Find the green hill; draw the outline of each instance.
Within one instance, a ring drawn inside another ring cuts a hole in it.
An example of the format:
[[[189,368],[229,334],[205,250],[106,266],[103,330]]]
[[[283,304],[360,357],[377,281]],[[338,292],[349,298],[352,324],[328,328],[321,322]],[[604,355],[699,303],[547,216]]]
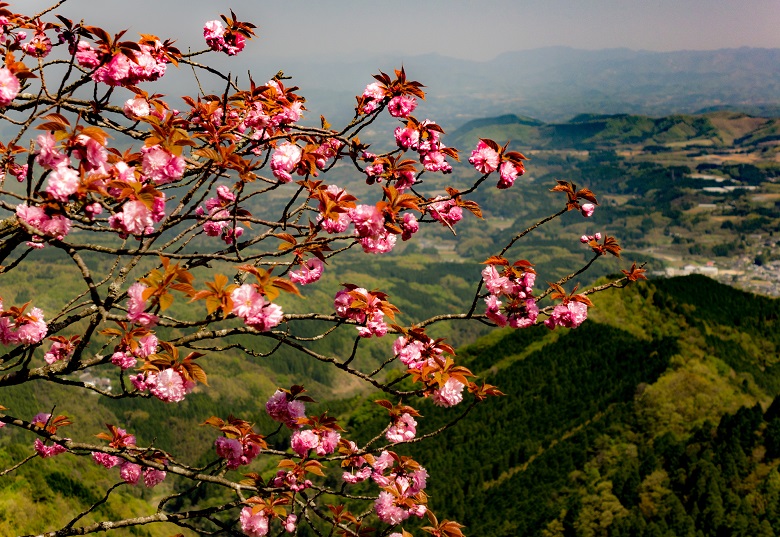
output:
[[[742,293],[701,276],[646,282],[632,288],[599,296],[590,320],[577,330],[549,332],[545,328],[496,332],[459,352],[462,361],[506,392],[507,396],[477,407],[458,427],[411,451],[434,476],[447,475],[447,479],[430,479],[431,507],[466,524],[466,534],[485,536],[541,535],[775,535],[767,529],[780,527],[780,435],[779,398],[765,415],[764,410],[780,392],[780,320],[780,301]],[[453,413],[428,404],[422,411],[426,430],[434,430]],[[377,411],[367,407],[354,415],[355,423],[365,420]]]

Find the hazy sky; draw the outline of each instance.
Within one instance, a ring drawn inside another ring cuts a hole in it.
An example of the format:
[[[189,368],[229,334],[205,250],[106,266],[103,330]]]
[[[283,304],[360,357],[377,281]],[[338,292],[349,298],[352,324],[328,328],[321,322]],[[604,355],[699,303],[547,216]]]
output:
[[[254,22],[258,27],[260,39],[252,42],[248,51],[261,56],[294,57],[306,54],[315,57],[355,59],[375,54],[408,55],[435,53],[464,59],[487,60],[502,52],[560,45],[589,49],[621,47],[659,51],[690,49],[702,50],[748,46],[780,49],[780,0],[491,0],[479,1],[453,0],[397,0],[387,1],[349,0],[335,1],[299,0],[70,0],[58,10],[70,18],[102,26],[109,31],[130,28],[128,36],[134,39],[138,32],[155,33],[161,37],[175,37],[182,48],[202,46],[202,24],[233,8],[240,20]],[[51,4],[40,0],[11,1],[12,7],[28,12]]]

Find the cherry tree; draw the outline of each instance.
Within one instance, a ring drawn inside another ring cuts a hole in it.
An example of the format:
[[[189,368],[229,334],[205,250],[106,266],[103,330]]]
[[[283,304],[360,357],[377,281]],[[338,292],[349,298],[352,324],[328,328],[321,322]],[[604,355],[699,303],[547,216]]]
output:
[[[53,8],[27,16],[0,5],[0,41],[5,61],[0,71],[0,119],[17,133],[1,141],[0,275],[15,279],[47,249],[61,250],[80,274],[81,284],[59,311],[43,311],[33,300],[23,304],[0,302],[0,426],[22,429],[31,437],[31,455],[1,473],[5,476],[33,458],[89,457],[124,486],[154,487],[166,479],[223,489],[226,500],[174,510],[168,496],[133,518],[93,521],[92,511],[118,488],[110,487],[105,497],[46,535],[74,535],[166,522],[200,533],[240,532],[252,536],[301,530],[318,535],[411,535],[404,524],[422,518],[417,531],[452,537],[463,534],[458,522],[437,519],[424,491],[429,477],[424,464],[404,454],[403,444],[422,441],[458,422],[476,404],[502,393],[459,364],[454,347],[428,334],[430,326],[447,321],[468,321],[522,329],[538,326],[576,328],[587,318],[590,294],[644,277],[635,263],[620,280],[584,291],[563,287],[601,256],[621,254],[615,238],[598,234],[580,238],[594,253],[586,265],[539,291],[534,264],[509,251],[531,231],[573,210],[590,217],[598,203],[593,192],[562,180],[551,188],[565,196],[559,211],[519,232],[475,274],[472,305],[463,312],[436,315],[408,326],[387,292],[347,283],[330,290],[332,306],[328,311],[285,311],[279,302],[296,303],[347,250],[379,255],[392,251],[399,241],[413,241],[422,226],[443,226],[454,233],[462,218],[482,218],[481,208],[468,196],[479,188],[511,189],[525,170],[525,155],[483,138],[467,159],[475,175],[470,187],[458,190],[422,178],[448,175],[460,152],[446,145],[444,129],[434,121],[413,116],[425,96],[423,84],[407,78],[404,68],[375,75],[355,101],[353,119],[339,128],[322,119],[312,124],[300,91],[281,72],[264,82],[227,75],[200,59],[211,54],[237,55],[255,35],[255,26],[231,15],[203,23],[204,50],[182,54],[173,40],[142,34],[138,40],[56,15]],[[15,415],[13,400],[3,400],[2,388],[30,382],[63,384],[113,399],[150,398],[174,406],[200,385],[208,389],[207,369],[229,345],[255,357],[258,350],[224,340],[237,334],[269,342],[268,358],[284,347],[349,374],[384,396],[376,402],[387,411],[386,426],[359,445],[332,415],[306,413],[311,400],[303,386],[280,386],[256,409],[278,423],[276,430],[256,430],[257,416],[201,416],[215,432],[211,462],[203,467],[151,445],[143,445],[120,422],[78,436],[64,400],[58,407],[64,414]],[[154,82],[176,68],[193,70],[193,95],[173,98],[154,92]],[[417,435],[420,398],[452,409],[452,424],[424,435]],[[391,116],[399,125],[374,145],[390,148],[377,153],[358,136],[379,117]],[[360,369],[358,359],[367,339],[385,340],[387,359],[374,369]],[[354,343],[336,356],[318,348],[317,344],[346,326]],[[110,390],[76,378],[76,372],[117,371],[118,381]],[[291,438],[286,450],[269,448],[268,438],[286,429]],[[199,89],[204,78],[219,79],[225,91],[213,96]],[[351,169],[352,182],[330,182],[324,177],[335,168],[343,178]],[[370,187],[362,200],[348,191],[359,180]],[[317,327],[317,335],[301,336],[297,326]]]

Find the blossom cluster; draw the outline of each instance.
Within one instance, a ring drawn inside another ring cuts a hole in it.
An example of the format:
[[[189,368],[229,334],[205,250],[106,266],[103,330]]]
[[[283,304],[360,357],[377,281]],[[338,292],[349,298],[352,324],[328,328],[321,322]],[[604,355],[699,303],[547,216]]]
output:
[[[79,336],[72,336],[70,339],[63,336],[53,336],[47,339],[52,340],[52,344],[48,351],[44,355],[44,359],[46,363],[51,365],[58,361],[66,361],[72,356],[76,349],[76,346],[79,340]]]
[[[213,20],[205,23],[203,30],[204,37],[209,48],[215,51],[220,51],[230,56],[236,55],[244,49],[246,41],[245,37],[241,33],[229,31],[219,20]]]
[[[301,285],[308,285],[316,282],[321,278],[324,268],[324,263],[319,258],[314,257],[301,262],[299,269],[290,271],[289,278],[291,282]]]
[[[498,170],[500,177],[496,188],[505,189],[511,187],[517,178],[525,173],[523,161],[527,158],[518,152],[507,152],[505,147],[499,147],[497,143],[488,139],[480,139],[476,147],[472,152],[468,160],[474,167],[479,172],[486,175],[494,172]]]
[[[24,313],[29,303],[20,307],[13,307],[6,311],[4,310],[2,299],[0,299],[0,343],[7,345],[15,345],[20,344],[25,345],[38,343],[45,337],[48,329],[43,312],[40,308],[34,307],[27,313]]]
[[[154,326],[159,319],[157,315],[152,314],[146,311],[149,307],[147,303],[147,298],[143,297],[148,286],[140,282],[136,282],[130,286],[127,292],[128,296],[127,310],[127,314],[128,321],[144,326]]]
[[[489,293],[485,300],[487,317],[501,327],[509,325],[514,328],[525,328],[533,325],[538,317],[539,311],[533,292],[536,274],[531,264],[526,261],[519,261],[511,265],[505,259],[496,257],[488,260],[488,265],[482,270],[482,278]],[[496,266],[503,267],[501,273],[497,270]]]
[[[4,67],[0,69],[0,107],[4,107],[8,105],[16,98],[21,88],[21,83],[12,71]]]
[[[124,340],[118,345],[115,348],[111,358],[111,363],[124,370],[135,367],[138,359],[147,359],[157,352],[159,340],[154,333],[143,331],[137,339],[130,339],[130,342]]]
[[[154,40],[134,44],[137,48],[131,56],[123,51],[113,52],[106,46],[102,44],[96,49],[88,41],[80,40],[72,50],[79,65],[92,71],[91,78],[96,82],[103,83],[110,86],[122,86],[135,85],[141,82],[155,81],[164,75],[170,60],[162,42]]]
[[[581,325],[587,319],[588,308],[587,304],[580,302],[571,300],[555,306],[552,313],[543,323],[549,328],[553,329],[557,326],[569,328],[575,328]]]
[[[294,452],[303,458],[308,455],[310,450],[314,450],[317,455],[324,456],[334,452],[338,444],[341,437],[339,433],[335,430],[323,427],[314,429],[299,429],[294,432],[291,439],[291,447]]]
[[[69,420],[63,416],[59,416],[55,419],[50,413],[40,412],[31,421],[31,425],[38,428],[43,429],[52,434],[56,433],[58,427],[71,424]],[[56,443],[48,445],[38,437],[33,444],[34,449],[37,455],[42,458],[49,458],[58,455],[67,451],[65,447]]]
[[[259,292],[255,284],[244,284],[232,291],[231,296],[233,303],[232,313],[243,320],[246,325],[262,332],[270,330],[279,324],[282,320],[284,315],[281,307],[271,302],[266,301],[263,295]]]
[[[412,330],[405,335],[399,336],[393,344],[393,353],[408,369],[415,379],[425,383],[427,387],[426,394],[431,395],[433,403],[442,407],[452,407],[463,401],[463,390],[467,384],[466,376],[472,375],[467,369],[454,365],[453,361],[445,355],[454,355],[454,349],[439,339],[435,340],[420,330]],[[397,420],[391,428],[395,435],[414,434],[416,423],[407,422],[399,424]]]
[[[204,208],[199,206],[196,210],[196,216],[204,219],[203,228],[205,234],[212,237],[221,237],[226,244],[233,244],[233,242],[243,235],[244,229],[237,225],[233,225],[234,219],[232,215],[235,211],[232,210],[236,200],[235,194],[225,185],[219,185],[217,188],[217,197],[206,199]]]
[[[285,424],[288,428],[295,429],[299,428],[298,419],[305,416],[305,405],[302,399],[294,399],[294,395],[287,391],[277,389],[266,404],[266,410],[270,418],[281,423]]]
[[[152,488],[164,480],[168,472],[148,466],[144,466],[126,460],[121,457],[98,451],[93,451],[91,455],[95,463],[108,469],[119,466],[121,479],[130,485],[137,485],[143,476],[143,484],[148,488]],[[109,440],[111,448],[123,450],[137,456],[141,455],[136,450],[136,437],[120,427],[108,425],[111,434],[102,433],[96,436],[102,439]],[[165,464],[165,459],[156,455],[150,459],[158,463]]]
[[[443,131],[436,123],[428,119],[419,122],[410,115],[405,127],[398,126],[394,132],[396,143],[402,150],[413,150],[418,153],[420,162],[427,172],[440,172],[447,174],[452,172],[452,166],[446,161],[446,157],[452,157],[457,159],[457,151],[444,145],[440,138]]]
[[[427,485],[428,472],[411,458],[400,456],[391,451],[382,451],[378,457],[357,454],[357,447],[353,441],[341,441],[340,452],[347,457],[347,464],[351,469],[343,473],[342,478],[345,482],[352,484],[371,479],[382,489],[374,503],[375,512],[382,522],[392,525],[399,524],[411,516],[422,517],[427,511],[427,498],[423,491]]]
[[[344,289],[337,292],[334,299],[334,305],[336,312],[340,317],[353,320],[360,324],[357,328],[360,337],[369,338],[373,336],[382,337],[387,333],[388,327],[384,319],[385,315],[393,316],[397,309],[386,301],[386,294],[375,291],[370,292],[363,288],[358,287],[348,283]]]
[[[180,371],[173,367],[169,367],[158,371],[146,371],[135,375],[131,375],[130,379],[135,388],[140,392],[148,391],[157,398],[164,402],[175,403],[184,400],[185,396],[192,391],[195,386],[195,382],[184,377]]]
[[[235,469],[242,465],[248,465],[260,453],[260,445],[250,440],[224,437],[219,437],[215,442],[216,452],[219,457],[227,460],[227,467],[230,469]]]
[[[262,537],[268,534],[271,520],[276,514],[272,511],[271,513],[264,509],[257,509],[246,505],[242,510],[239,516],[239,522],[243,533],[250,537]],[[282,526],[287,533],[295,533],[297,524],[297,516],[292,513],[286,516],[282,522]]]

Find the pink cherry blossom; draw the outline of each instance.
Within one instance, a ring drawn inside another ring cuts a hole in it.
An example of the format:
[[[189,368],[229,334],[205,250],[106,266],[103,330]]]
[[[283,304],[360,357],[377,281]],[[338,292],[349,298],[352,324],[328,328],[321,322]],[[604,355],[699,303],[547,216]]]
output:
[[[401,225],[403,231],[402,236],[402,240],[405,241],[409,240],[415,232],[416,233],[419,229],[419,224],[414,214],[410,213],[404,213],[403,219]]]
[[[78,43],[75,57],[77,62],[82,66],[91,69],[98,67],[100,64],[100,59],[95,49],[87,42],[82,40]]]
[[[328,454],[333,453],[338,445],[340,438],[340,434],[333,430],[329,430],[321,433],[319,444],[315,448],[316,453],[321,456],[324,456]]]
[[[287,517],[283,523],[284,530],[290,533],[294,533],[296,530],[297,518],[296,514],[290,513]]]
[[[109,217],[109,226],[113,229],[120,231],[121,236],[150,234],[154,232],[154,222],[152,211],[142,202],[138,200],[131,200],[124,203],[122,207],[122,211]]]
[[[323,262],[319,258],[313,257],[302,263],[300,269],[290,272],[289,275],[290,281],[302,285],[307,285],[315,282],[319,280],[322,274],[324,266]]]
[[[591,203],[586,203],[581,206],[581,212],[584,217],[591,217],[595,210],[595,205]]]
[[[205,23],[203,29],[203,33],[207,44],[212,50],[219,51],[222,49],[225,43],[224,36],[226,30],[221,21],[217,20],[212,20]]]
[[[242,532],[250,537],[262,537],[268,534],[269,526],[269,521],[263,510],[255,514],[250,506],[246,506],[241,511],[239,520]]]
[[[288,427],[294,429],[299,427],[297,419],[305,416],[305,407],[303,402],[298,400],[288,400],[288,394],[281,390],[277,390],[266,403],[266,410],[269,416],[274,420],[284,423]]]
[[[306,429],[308,430],[299,430],[294,432],[291,439],[291,446],[293,451],[301,457],[305,457],[310,450],[315,448],[319,445],[320,439],[318,435],[312,430]]]
[[[359,238],[359,241],[365,253],[382,254],[390,252],[394,247],[397,240],[396,235],[383,230],[383,232],[378,235]]]
[[[132,463],[126,461],[121,464],[120,470],[120,476],[125,482],[129,484],[136,485],[141,475],[142,469],[140,465]]]
[[[292,180],[291,172],[295,169],[301,159],[302,151],[300,147],[289,142],[285,142],[277,147],[271,157],[270,166],[274,176],[282,182],[286,183]]]
[[[80,184],[80,176],[77,171],[65,165],[61,165],[53,170],[48,177],[46,191],[53,198],[62,202],[67,202],[70,196],[76,193]]]
[[[183,400],[187,392],[187,388],[184,380],[179,372],[171,368],[168,368],[156,374],[148,376],[146,382],[148,386],[153,376],[153,384],[150,388],[150,392],[156,397],[162,401],[167,402],[179,402]]]
[[[425,344],[421,341],[415,339],[409,340],[406,337],[402,336],[397,338],[393,345],[393,353],[403,364],[410,368],[417,368],[428,362],[422,359],[422,353],[425,348]]]
[[[500,158],[499,153],[492,148],[482,140],[480,140],[476,147],[472,152],[469,161],[475,168],[479,172],[483,174],[492,173],[498,169]]]
[[[231,294],[231,299],[233,303],[232,313],[240,318],[245,319],[251,316],[256,309],[260,308],[264,305],[265,301],[262,295],[258,293],[255,287],[250,284],[243,284],[234,290]]]
[[[48,458],[53,457],[62,453],[66,452],[68,450],[63,446],[58,444],[54,444],[47,446],[39,439],[34,440],[34,449],[38,455],[42,458]]]
[[[50,53],[52,46],[50,38],[44,34],[36,32],[30,42],[21,45],[22,50],[29,55],[33,57],[42,58],[46,57]]]
[[[586,320],[588,308],[586,304],[575,301],[570,301],[566,304],[560,304],[555,307],[551,316],[545,321],[545,325],[552,330],[557,326],[569,328],[575,328],[581,325]]]
[[[43,318],[43,312],[38,308],[33,308],[25,315],[28,317],[17,322],[10,317],[4,317],[0,318],[0,343],[8,345],[21,344],[34,344],[40,342],[46,335],[48,328]]]
[[[421,161],[426,171],[433,172],[441,172],[446,174],[452,172],[452,166],[446,161],[446,157],[444,153],[438,150],[432,150],[421,154]]]
[[[392,98],[389,102],[387,108],[388,111],[391,116],[405,118],[409,116],[415,109],[417,105],[417,100],[412,96],[400,95]]]
[[[512,311],[508,316],[508,323],[511,328],[526,328],[534,325],[538,317],[539,310],[535,300],[533,299],[526,299],[524,302],[524,310],[518,311]]]
[[[151,113],[151,109],[148,100],[139,96],[127,100],[124,104],[123,111],[127,117],[133,119],[147,117]]]
[[[156,183],[156,184],[161,185],[176,181],[182,177],[185,169],[185,160],[180,156],[174,155],[169,151],[158,145],[149,147],[145,147],[140,150],[143,155],[142,166],[142,170],[145,178]]]
[[[37,142],[40,147],[40,151],[36,157],[36,162],[43,167],[47,169],[55,169],[64,165],[69,165],[69,160],[68,156],[58,151],[56,147],[57,141],[51,133],[47,132],[37,137]]]
[[[109,469],[122,463],[124,461],[119,457],[104,453],[100,452],[92,452],[91,455],[94,462],[103,466],[108,469]]]
[[[120,351],[112,354],[111,363],[119,367],[123,370],[129,369],[135,366],[137,361],[136,357],[129,353]]]
[[[216,439],[215,444],[216,452],[218,456],[227,460],[228,461],[227,466],[231,469],[236,469],[243,463],[242,458],[244,454],[244,450],[241,442],[237,439],[233,438],[220,437]]]
[[[459,404],[463,399],[462,390],[466,386],[455,378],[449,378],[445,384],[434,391],[432,399],[435,405],[443,407],[450,407]]]
[[[141,358],[145,358],[155,353],[159,342],[157,337],[153,334],[148,334],[138,340],[139,345],[137,349],[134,351],[135,355]]]
[[[128,290],[128,302],[127,306],[128,314],[128,321],[145,326],[155,325],[158,319],[157,316],[146,312],[147,305],[146,301],[143,297],[143,293],[148,287],[144,284],[136,281]]]
[[[482,270],[481,274],[486,287],[491,294],[497,295],[503,293],[510,293],[513,287],[508,277],[500,275],[494,265],[488,265]]]
[[[355,208],[349,211],[349,217],[355,225],[355,229],[359,237],[367,237],[376,236],[382,234],[384,230],[384,218],[381,212],[373,205],[357,205]]]
[[[398,146],[403,149],[416,149],[418,146],[420,135],[419,131],[415,129],[409,128],[397,127],[394,132],[395,139]]]
[[[417,423],[411,415],[406,412],[399,417],[387,431],[385,436],[387,440],[393,443],[406,442],[414,438],[416,433],[416,429]]]
[[[150,467],[146,467],[143,472],[143,478],[145,487],[150,488],[154,487],[165,479],[167,472]]]
[[[74,346],[68,343],[64,343],[60,341],[54,341],[51,347],[44,355],[44,359],[48,364],[52,364],[58,361],[68,360],[75,350]]]
[[[462,219],[462,209],[457,205],[455,201],[451,199],[447,199],[442,196],[437,196],[429,207],[431,215],[434,219],[445,225],[453,225]]]
[[[61,215],[56,215],[50,216],[42,208],[35,206],[29,206],[25,203],[16,206],[16,214],[19,219],[40,232],[40,236],[46,236],[53,237],[59,240],[63,239],[68,233],[70,229],[70,220]],[[28,242],[29,247],[35,244]],[[34,236],[33,241],[37,240]]]
[[[4,107],[11,103],[17,96],[21,88],[21,84],[18,78],[7,68],[0,68],[0,107]]]
[[[363,113],[368,114],[376,110],[381,102],[385,97],[385,90],[379,83],[375,82],[368,85],[363,92],[364,104],[362,110]]]
[[[523,175],[525,171],[524,167],[518,167],[513,162],[506,161],[501,164],[499,171],[500,173],[500,178],[496,188],[503,189],[511,187],[518,176]]]
[[[375,503],[375,510],[380,520],[385,523],[391,525],[398,525],[409,517],[409,512],[395,504],[395,497],[387,491],[381,491]]]

